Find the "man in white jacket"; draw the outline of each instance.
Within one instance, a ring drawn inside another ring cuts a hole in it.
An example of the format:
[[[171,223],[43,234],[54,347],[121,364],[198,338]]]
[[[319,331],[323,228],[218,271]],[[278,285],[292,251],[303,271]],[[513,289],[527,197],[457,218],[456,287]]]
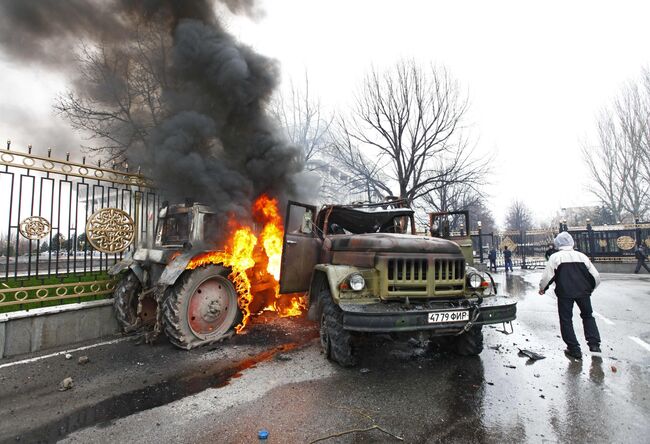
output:
[[[592,313],[591,300],[591,294],[600,282],[599,274],[587,256],[573,249],[574,241],[569,232],[562,232],[554,239],[554,245],[558,251],[550,257],[539,285],[539,294],[543,295],[550,285],[554,282],[558,305],[561,332],[562,338],[567,346],[566,354],[576,359],[581,359],[582,355],[579,344],[574,331],[572,322],[573,302],[578,305],[583,323],[585,337],[591,352],[600,352],[600,335]]]

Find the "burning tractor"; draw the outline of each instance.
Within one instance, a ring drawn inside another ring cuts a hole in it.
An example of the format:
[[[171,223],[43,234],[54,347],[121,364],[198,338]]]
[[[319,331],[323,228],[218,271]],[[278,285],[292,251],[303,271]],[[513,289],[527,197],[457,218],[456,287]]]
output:
[[[432,344],[462,355],[478,355],[483,349],[482,325],[504,323],[514,320],[516,315],[516,301],[511,298],[496,295],[496,286],[490,275],[481,273],[472,266],[471,238],[462,232],[452,240],[434,236],[416,236],[413,210],[389,205],[326,205],[316,214],[316,207],[289,201],[286,218],[280,284],[280,292],[308,292],[309,317],[319,322],[321,344],[326,357],[344,366],[355,365],[354,338],[361,334],[387,333],[397,336],[416,336]],[[444,214],[431,214],[432,227]],[[433,228],[431,233],[451,237],[451,233],[438,233]]]
[[[122,274],[114,292],[114,306],[117,319],[124,332],[144,331],[145,340],[150,343],[163,331],[174,345],[186,349],[219,341],[243,329],[252,313],[258,313],[265,309],[277,311],[282,315],[300,314],[300,302],[296,296],[287,299],[290,306],[278,307],[282,300],[277,293],[277,281],[273,275],[273,265],[277,262],[278,273],[282,238],[281,219],[277,214],[276,202],[264,196],[255,203],[264,211],[271,211],[262,214],[264,228],[259,242],[251,227],[240,227],[234,231],[222,249],[210,249],[208,240],[217,239],[223,227],[218,220],[217,213],[207,206],[195,203],[180,205],[164,205],[160,212],[153,248],[138,248],[133,255],[119,262],[108,272],[112,275]],[[277,252],[269,252],[275,242]]]

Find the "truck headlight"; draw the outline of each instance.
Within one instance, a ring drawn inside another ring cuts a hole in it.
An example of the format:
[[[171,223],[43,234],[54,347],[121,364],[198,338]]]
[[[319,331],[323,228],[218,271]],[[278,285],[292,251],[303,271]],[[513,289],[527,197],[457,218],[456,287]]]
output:
[[[350,276],[349,281],[350,288],[354,291],[358,291],[362,290],[365,286],[365,279],[360,274],[356,273]]]
[[[477,289],[482,287],[482,283],[483,281],[482,277],[478,274],[477,273],[473,273],[468,276],[468,278],[469,286],[474,289]]]

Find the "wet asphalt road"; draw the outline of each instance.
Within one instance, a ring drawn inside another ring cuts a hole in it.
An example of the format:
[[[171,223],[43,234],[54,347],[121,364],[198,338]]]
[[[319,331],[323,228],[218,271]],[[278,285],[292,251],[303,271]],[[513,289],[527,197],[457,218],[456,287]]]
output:
[[[0,369],[0,441],[15,442],[16,435],[23,441],[64,439],[68,442],[199,442],[248,443],[257,441],[257,430],[267,428],[270,443],[305,442],[351,430],[377,426],[410,442],[650,442],[650,308],[650,276],[606,275],[592,301],[603,340],[603,356],[586,354],[581,362],[563,356],[554,297],[550,292],[543,296],[535,294],[540,272],[515,272],[515,276],[496,275],[507,293],[520,297],[514,335],[507,335],[494,328],[485,328],[485,349],[479,358],[463,358],[445,354],[428,354],[416,341],[396,343],[387,337],[377,337],[362,343],[359,366],[344,370],[326,361],[320,353],[312,323],[285,319],[259,323],[248,335],[237,337],[213,349],[180,353],[163,341],[153,347],[122,342],[75,353],[88,355],[92,361],[84,367],[59,356]],[[330,443],[401,442],[376,428],[366,432],[357,432],[324,441]],[[55,385],[70,372],[77,383],[71,391],[58,392]],[[546,355],[546,359],[534,362],[517,354],[520,347]],[[577,312],[576,331],[586,350]]]

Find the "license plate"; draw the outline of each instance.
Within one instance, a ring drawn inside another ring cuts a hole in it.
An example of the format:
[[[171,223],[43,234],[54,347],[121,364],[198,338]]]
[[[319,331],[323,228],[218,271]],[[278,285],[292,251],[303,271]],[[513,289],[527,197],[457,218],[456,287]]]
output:
[[[459,311],[454,311],[434,312],[428,313],[428,323],[435,323],[458,322],[469,321],[469,310],[457,310]]]

